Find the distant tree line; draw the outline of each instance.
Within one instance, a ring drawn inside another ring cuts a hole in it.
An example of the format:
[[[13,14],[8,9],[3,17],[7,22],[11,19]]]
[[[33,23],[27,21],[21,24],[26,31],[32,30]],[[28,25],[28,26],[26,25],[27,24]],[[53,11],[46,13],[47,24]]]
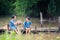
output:
[[[60,16],[60,0],[0,0],[0,15],[12,15],[13,14],[23,16],[23,15],[27,16],[27,15],[35,17],[39,17],[40,16],[40,12],[42,12],[44,16],[48,17],[46,16],[50,15],[55,17]]]

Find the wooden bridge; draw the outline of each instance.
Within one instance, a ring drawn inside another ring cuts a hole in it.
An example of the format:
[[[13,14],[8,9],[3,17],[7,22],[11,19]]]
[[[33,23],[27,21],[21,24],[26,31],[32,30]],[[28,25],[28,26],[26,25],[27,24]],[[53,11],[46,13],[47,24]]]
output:
[[[59,32],[60,28],[59,30],[59,27],[49,27],[51,28],[47,27],[38,27],[40,28],[36,27],[35,28],[31,28],[31,32],[36,32],[34,33],[39,32]],[[0,27],[0,33],[2,33],[6,31],[8,29],[3,28],[5,27]],[[19,29],[22,33],[24,30],[23,28],[19,28]]]
[[[33,28],[31,28],[31,32],[35,33],[40,32],[59,32],[59,28],[57,27],[50,27],[52,28],[46,27],[35,28],[37,27]],[[24,32],[23,28],[20,28],[20,31]]]

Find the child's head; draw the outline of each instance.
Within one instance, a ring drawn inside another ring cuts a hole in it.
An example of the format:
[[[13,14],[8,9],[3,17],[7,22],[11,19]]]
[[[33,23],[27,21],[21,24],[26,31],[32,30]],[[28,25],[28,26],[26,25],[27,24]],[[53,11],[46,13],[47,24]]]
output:
[[[30,21],[30,17],[26,17],[26,21]]]
[[[15,20],[16,19],[16,15],[13,15],[12,18],[13,19]]]

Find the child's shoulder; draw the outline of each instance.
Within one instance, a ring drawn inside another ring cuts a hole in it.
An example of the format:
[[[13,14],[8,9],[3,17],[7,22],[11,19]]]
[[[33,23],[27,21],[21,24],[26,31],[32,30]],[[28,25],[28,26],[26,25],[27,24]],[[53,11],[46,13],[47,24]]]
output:
[[[33,22],[29,21],[30,24],[33,24],[31,23]]]

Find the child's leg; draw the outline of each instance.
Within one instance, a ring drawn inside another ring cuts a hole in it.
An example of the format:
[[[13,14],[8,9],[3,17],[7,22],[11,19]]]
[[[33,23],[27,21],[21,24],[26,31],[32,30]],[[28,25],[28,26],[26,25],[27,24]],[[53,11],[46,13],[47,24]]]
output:
[[[18,30],[17,29],[13,30],[18,34]]]
[[[30,34],[30,30],[32,29],[28,28],[28,34]]]
[[[30,32],[30,28],[27,28],[26,30],[26,34],[29,34]]]
[[[27,27],[26,29],[26,34],[28,34],[28,30],[29,31]]]
[[[26,35],[27,33],[27,27],[26,29]]]
[[[31,32],[31,28],[29,28],[29,34]]]
[[[18,30],[15,26],[14,30],[18,35]]]

